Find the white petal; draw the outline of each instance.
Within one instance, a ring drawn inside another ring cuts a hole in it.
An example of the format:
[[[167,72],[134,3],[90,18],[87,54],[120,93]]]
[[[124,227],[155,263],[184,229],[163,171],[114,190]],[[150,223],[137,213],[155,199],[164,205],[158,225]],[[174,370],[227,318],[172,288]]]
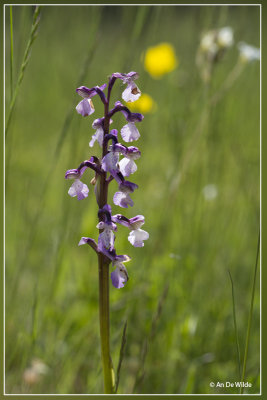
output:
[[[144,245],[143,241],[148,239],[149,237],[149,233],[141,229],[138,229],[136,230],[131,231],[128,237],[129,242],[134,246],[137,247],[143,247]]]
[[[87,99],[87,98],[79,102],[77,106],[76,107],[76,111],[83,116],[87,116],[91,115],[95,111],[93,103],[91,99]]]
[[[137,100],[138,100],[141,95],[141,93],[139,89],[135,84],[136,83],[130,82],[132,83],[129,83],[124,91],[123,90],[122,97],[125,102],[133,102]]]
[[[140,136],[140,134],[137,128],[136,127],[134,122],[130,122],[121,128],[121,135],[124,141],[127,142],[131,142],[137,140]]]
[[[137,170],[137,166],[135,162],[133,160],[127,159],[125,156],[119,163],[119,167],[122,174],[122,175],[127,177],[131,174],[135,172]]]
[[[99,127],[96,131],[94,135],[92,137],[91,141],[89,142],[89,146],[92,147],[93,147],[94,144],[96,140],[97,140],[101,148],[103,144],[103,140],[104,132],[102,127]]]
[[[117,169],[117,165],[119,160],[119,153],[117,152],[112,152],[112,151],[105,155],[102,161],[102,167],[104,171],[113,171]]]
[[[73,197],[77,196],[78,200],[82,200],[84,198],[88,196],[89,190],[86,184],[85,184],[78,179],[77,178],[69,189],[68,194],[72,197]]]

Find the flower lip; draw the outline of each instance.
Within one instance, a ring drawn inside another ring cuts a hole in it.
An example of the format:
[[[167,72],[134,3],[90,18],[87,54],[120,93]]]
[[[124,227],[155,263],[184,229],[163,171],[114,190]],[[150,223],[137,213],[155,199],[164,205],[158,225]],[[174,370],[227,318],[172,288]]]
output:
[[[75,179],[74,183],[72,185],[69,189],[68,194],[72,197],[77,197],[78,200],[81,200],[87,197],[88,197],[89,190],[86,184],[85,184],[78,179]]]
[[[134,122],[128,122],[128,124],[124,125],[121,130],[121,134],[122,138],[125,142],[130,142],[138,140],[140,136],[140,134]]]
[[[131,231],[128,237],[129,242],[135,247],[143,247],[144,245],[144,240],[147,240],[149,237],[149,233],[139,228]]]
[[[111,277],[112,283],[115,288],[120,288],[124,287],[125,283],[129,280],[129,276],[128,275],[127,270],[123,263],[128,261],[131,259],[127,256],[117,256],[114,260],[113,258],[112,266],[117,268],[115,270],[111,272]]]
[[[127,271],[125,267],[122,263],[116,263],[116,268],[115,270],[111,272],[111,280],[114,287],[118,289],[122,288],[129,279],[129,277]]]
[[[113,197],[113,200],[114,204],[119,206],[123,208],[128,208],[128,206],[131,206],[131,208],[134,204],[128,193],[124,192],[120,191],[122,192],[116,192]]]
[[[141,92],[140,90],[134,82],[130,82],[129,84],[128,82],[126,89],[123,91],[122,96],[123,100],[126,102],[130,102],[130,103],[134,102],[139,99],[140,95],[141,97]]]
[[[89,98],[84,98],[84,99],[80,101],[76,107],[76,109],[77,113],[82,115],[84,117],[91,115],[95,111],[93,103],[91,99]]]

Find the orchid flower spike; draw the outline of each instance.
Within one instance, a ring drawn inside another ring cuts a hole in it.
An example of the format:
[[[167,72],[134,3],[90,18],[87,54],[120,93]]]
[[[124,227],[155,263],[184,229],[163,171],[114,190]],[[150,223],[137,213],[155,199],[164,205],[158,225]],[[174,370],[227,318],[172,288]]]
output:
[[[98,212],[98,222],[95,226],[98,230],[98,241],[83,235],[77,245],[87,244],[97,253],[100,266],[112,264],[111,281],[113,286],[118,289],[124,287],[129,277],[124,263],[130,260],[129,255],[118,255],[115,248],[117,224],[124,225],[129,229],[128,240],[134,247],[144,247],[144,241],[149,238],[149,234],[141,228],[145,221],[144,215],[138,215],[130,219],[120,214],[112,215],[111,205],[107,204],[109,185],[114,182],[118,187],[113,196],[114,205],[124,208],[132,207],[134,203],[130,196],[138,187],[138,185],[125,179],[137,170],[136,160],[140,159],[141,153],[137,146],[126,146],[119,142],[119,132],[123,141],[127,143],[138,140],[141,134],[135,125],[144,119],[143,114],[131,112],[128,107],[117,100],[114,107],[110,109],[110,99],[111,91],[116,80],[120,79],[126,86],[122,93],[123,100],[127,102],[133,102],[139,99],[141,92],[135,82],[139,73],[132,71],[128,73],[116,72],[109,77],[108,85],[94,86],[90,88],[83,86],[77,87],[76,92],[83,98],[76,107],[77,112],[83,116],[89,116],[95,112],[92,97],[98,95],[104,106],[104,116],[94,119],[91,126],[95,131],[88,144],[91,149],[97,141],[102,151],[102,157],[98,159],[95,155],[80,164],[78,168],[66,170],[65,178],[75,180],[68,191],[69,195],[80,200],[88,197],[89,189],[87,185],[80,180],[88,167],[94,171],[94,176],[90,183],[94,185],[96,200],[99,207]],[[114,116],[118,111],[122,113],[127,122],[118,129],[109,130]],[[104,93],[107,86],[107,94]]]

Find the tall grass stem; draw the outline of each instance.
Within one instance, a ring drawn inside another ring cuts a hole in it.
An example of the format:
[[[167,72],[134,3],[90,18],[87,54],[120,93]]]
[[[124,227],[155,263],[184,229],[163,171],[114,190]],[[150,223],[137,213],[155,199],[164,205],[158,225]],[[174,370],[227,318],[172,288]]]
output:
[[[120,372],[123,359],[124,355],[125,348],[126,342],[126,336],[127,324],[127,320],[124,325],[122,337],[121,343],[120,354],[117,370],[117,375],[116,382],[115,393],[117,393],[119,385],[120,377]]]
[[[257,269],[258,261],[260,249],[260,230],[259,232],[258,239],[257,252],[255,265],[252,289],[251,301],[249,314],[248,323],[247,334],[246,338],[245,351],[243,365],[242,377],[241,382],[244,382],[246,373],[247,360],[248,354],[249,343],[251,328],[253,311],[255,292],[256,283]],[[240,394],[243,394],[244,389],[242,385],[240,389]]]
[[[236,310],[235,304],[234,285],[230,270],[228,270],[229,278],[230,276],[232,295],[233,314],[234,325],[236,342],[237,357],[238,363],[238,375],[240,381],[241,379],[241,366],[240,351],[240,347],[239,342],[237,325],[236,318],[236,313],[235,308]]]
[[[28,64],[30,56],[30,52],[33,44],[37,36],[37,31],[40,21],[40,16],[41,6],[36,6],[34,13],[33,18],[30,35],[26,47],[18,78],[10,104],[7,116],[6,122],[5,133],[5,137],[7,137],[7,135],[10,123],[11,117],[12,116],[16,100],[19,90],[21,84],[25,73],[26,68]]]

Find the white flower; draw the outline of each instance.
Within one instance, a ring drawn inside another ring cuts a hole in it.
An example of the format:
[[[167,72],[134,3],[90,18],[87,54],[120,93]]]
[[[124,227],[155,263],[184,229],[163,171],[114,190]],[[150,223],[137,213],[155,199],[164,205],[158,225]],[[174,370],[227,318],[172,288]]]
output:
[[[215,31],[208,31],[202,38],[200,43],[200,47],[203,52],[207,52],[212,51],[212,53],[214,49],[214,45],[215,45],[217,50],[217,44],[216,46],[215,43]]]
[[[238,42],[238,47],[240,54],[241,61],[246,62],[250,62],[256,60],[260,60],[260,49],[253,46],[249,45],[244,42],[240,42],[239,44]]]
[[[223,27],[218,31],[217,40],[219,46],[223,48],[227,48],[233,45],[233,31],[231,27]]]

